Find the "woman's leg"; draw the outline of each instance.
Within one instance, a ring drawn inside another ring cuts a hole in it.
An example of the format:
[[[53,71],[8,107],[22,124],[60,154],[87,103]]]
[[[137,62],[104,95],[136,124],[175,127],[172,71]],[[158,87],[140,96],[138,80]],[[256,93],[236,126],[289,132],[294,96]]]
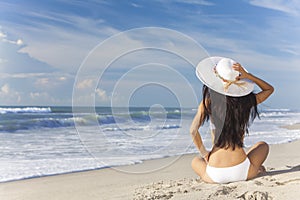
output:
[[[203,158],[195,157],[192,161],[191,165],[192,165],[193,170],[195,171],[197,175],[199,175],[202,180],[208,183],[213,183],[213,182],[210,177],[206,174],[206,168],[207,164]]]
[[[263,163],[266,159],[268,155],[269,151],[269,146],[267,143],[263,142],[259,142],[250,148],[247,154],[248,157],[251,163],[248,173],[248,178],[246,179],[251,179],[257,176],[262,168],[262,165]]]

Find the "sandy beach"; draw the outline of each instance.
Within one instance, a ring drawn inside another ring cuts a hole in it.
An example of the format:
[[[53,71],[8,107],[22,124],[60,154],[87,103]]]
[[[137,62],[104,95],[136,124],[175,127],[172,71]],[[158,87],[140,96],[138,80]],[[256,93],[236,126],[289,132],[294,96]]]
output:
[[[148,199],[247,199],[280,199],[284,200],[289,199],[294,199],[300,195],[300,140],[284,144],[270,145],[270,153],[264,165],[267,170],[266,174],[253,180],[226,184],[207,184],[200,180],[190,167],[191,160],[196,155],[187,155],[146,161],[140,164],[115,168],[111,168],[59,175],[24,180],[2,183],[0,185],[0,200],[41,200],[50,199],[63,200],[67,199],[78,200],[86,199],[90,200],[97,199],[102,199],[106,200],[111,199],[133,199],[137,200]],[[132,173],[132,172],[148,171],[148,173]],[[165,167],[158,169],[161,166]]]
[[[282,127],[290,130],[300,129],[300,123],[298,123],[294,124],[285,126]]]

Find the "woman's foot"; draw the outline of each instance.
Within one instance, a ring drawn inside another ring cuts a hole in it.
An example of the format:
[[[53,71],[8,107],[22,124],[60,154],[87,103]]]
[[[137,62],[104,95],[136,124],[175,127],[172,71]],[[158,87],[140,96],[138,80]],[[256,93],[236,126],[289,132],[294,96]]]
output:
[[[266,169],[262,164],[258,170],[258,176],[262,175],[266,173]]]

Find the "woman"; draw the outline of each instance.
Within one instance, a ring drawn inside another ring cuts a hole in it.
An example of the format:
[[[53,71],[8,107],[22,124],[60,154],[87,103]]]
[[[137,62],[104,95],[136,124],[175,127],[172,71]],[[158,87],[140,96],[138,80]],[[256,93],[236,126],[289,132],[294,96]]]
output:
[[[204,83],[203,90],[203,98],[198,108],[198,111],[192,123],[190,130],[194,142],[201,154],[203,158],[195,157],[192,162],[192,168],[205,182],[212,183],[225,183],[252,179],[265,169],[262,165],[268,154],[269,148],[267,143],[263,142],[259,142],[252,146],[246,154],[243,148],[244,144],[243,142],[245,133],[248,133],[248,128],[250,124],[258,114],[257,109],[257,105],[263,102],[275,91],[271,85],[249,73],[238,63],[229,58],[215,57],[210,57],[202,61],[198,64],[196,72],[199,79]],[[205,148],[198,130],[201,125],[208,120],[210,120],[211,126],[213,145],[212,149],[209,153]],[[262,90],[256,94],[252,93],[255,84]]]

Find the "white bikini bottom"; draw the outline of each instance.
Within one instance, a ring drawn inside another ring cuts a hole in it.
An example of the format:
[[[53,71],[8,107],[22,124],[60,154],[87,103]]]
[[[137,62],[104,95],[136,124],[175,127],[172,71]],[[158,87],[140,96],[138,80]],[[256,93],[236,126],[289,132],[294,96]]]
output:
[[[230,167],[226,167],[222,168],[214,167],[207,165],[206,170],[207,175],[215,182],[218,183],[227,183],[231,182],[242,181],[247,180],[248,172],[250,165],[250,161],[247,156],[246,159],[241,163],[237,165]]]

